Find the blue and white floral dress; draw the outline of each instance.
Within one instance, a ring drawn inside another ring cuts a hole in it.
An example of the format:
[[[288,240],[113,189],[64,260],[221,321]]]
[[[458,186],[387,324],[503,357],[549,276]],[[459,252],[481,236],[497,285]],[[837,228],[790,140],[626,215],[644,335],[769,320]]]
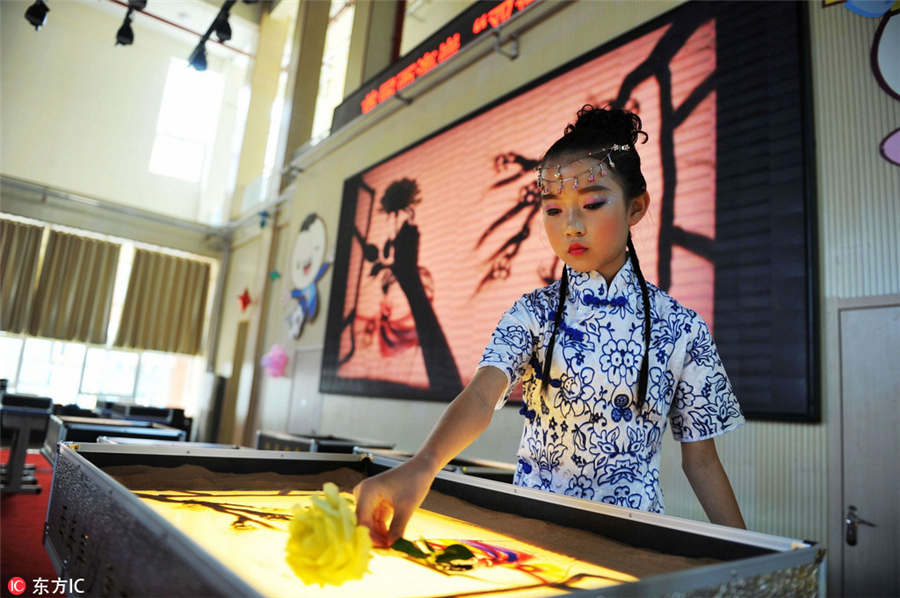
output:
[[[665,511],[659,476],[661,440],[668,420],[676,441],[694,441],[715,437],[745,422],[706,322],[654,285],[648,283],[651,312],[651,336],[647,401],[639,414],[634,411],[640,365],[643,357],[643,309],[640,286],[629,258],[609,286],[599,272],[582,273],[568,268],[569,285],[564,313],[560,324],[545,392],[540,396],[542,365],[550,338],[559,295],[559,281],[523,296],[502,317],[483,354],[479,367],[493,366],[506,373],[510,383],[497,407],[501,407],[518,381],[523,383],[525,425],[519,449],[515,484],[653,512]]]

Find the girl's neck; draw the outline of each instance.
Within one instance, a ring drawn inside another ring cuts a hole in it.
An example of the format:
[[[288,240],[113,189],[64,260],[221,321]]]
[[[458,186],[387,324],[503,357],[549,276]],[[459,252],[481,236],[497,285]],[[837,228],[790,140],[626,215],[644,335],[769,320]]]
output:
[[[620,255],[611,261],[603,265],[595,271],[599,272],[603,276],[606,282],[607,286],[611,285],[613,280],[626,262],[628,253],[623,250]]]

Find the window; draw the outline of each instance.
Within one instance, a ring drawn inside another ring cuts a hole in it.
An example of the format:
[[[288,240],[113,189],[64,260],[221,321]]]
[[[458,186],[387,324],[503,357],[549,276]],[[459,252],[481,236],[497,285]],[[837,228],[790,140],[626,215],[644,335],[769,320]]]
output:
[[[178,356],[166,354],[148,352],[141,358],[138,386],[135,395],[136,402],[141,405],[165,407],[165,398],[172,393],[173,376]]]
[[[312,131],[312,139],[317,140],[325,137],[329,134],[334,110],[343,98],[350,41],[355,9],[354,0],[332,0],[329,15],[329,21],[324,46]]]
[[[134,393],[135,381],[139,360],[139,354],[126,351],[109,350],[100,348],[90,348],[87,353],[81,387],[81,392],[85,394],[92,394],[111,399],[122,398],[131,398]]]
[[[34,338],[26,338],[18,377],[14,388],[16,392],[49,396],[57,403],[76,403],[86,348],[84,344],[63,342]],[[11,382],[10,390],[14,390]]]
[[[195,414],[202,396],[206,362],[202,356],[119,350],[76,343],[11,335],[0,332],[0,378],[8,379],[10,392],[41,395],[52,398],[55,404],[77,404],[80,408],[93,409],[98,400],[110,400],[156,407],[181,407],[190,416]]]
[[[202,392],[202,380],[205,370],[205,364],[202,358],[184,355],[149,352],[143,352],[141,356],[135,394],[135,402],[140,405],[156,407],[165,407],[174,405],[173,398],[178,397],[178,404],[189,413],[194,413]]]
[[[196,183],[202,180],[215,138],[219,114],[224,92],[224,77],[212,71],[196,71],[183,60],[172,57],[163,94],[157,125],[157,134],[151,154],[149,169],[154,173]]]
[[[23,339],[14,337],[0,336],[0,379],[6,379],[11,387],[15,387],[17,380],[18,366],[23,345]]]
[[[159,407],[183,408],[188,416],[195,416],[203,399],[207,373],[205,356],[163,353],[33,337],[23,334],[0,331],[0,379],[8,380],[8,391],[12,393],[33,394],[50,397],[58,405],[77,404],[80,408],[93,409],[98,400],[110,400]],[[137,247],[210,263],[210,280],[218,277],[218,263],[210,258],[56,225],[52,228],[121,244],[106,342],[112,344],[119,326],[129,280]],[[210,295],[205,306],[203,330],[208,330],[212,299]]]

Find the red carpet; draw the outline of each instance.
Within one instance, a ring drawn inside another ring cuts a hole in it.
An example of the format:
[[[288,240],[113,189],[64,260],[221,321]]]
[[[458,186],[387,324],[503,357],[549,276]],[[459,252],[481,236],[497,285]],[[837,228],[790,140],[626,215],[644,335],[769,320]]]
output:
[[[43,490],[38,494],[3,494],[0,505],[0,580],[2,584],[3,597],[13,596],[8,587],[11,577],[21,577],[29,588],[19,596],[38,595],[33,592],[33,580],[40,578],[48,580],[47,589],[52,592],[57,575],[50,562],[42,543],[42,533],[50,492],[52,477],[52,471],[47,461],[39,453],[29,453],[26,458],[26,463],[36,464],[36,477]],[[0,462],[6,463],[10,452],[4,448],[0,453]]]

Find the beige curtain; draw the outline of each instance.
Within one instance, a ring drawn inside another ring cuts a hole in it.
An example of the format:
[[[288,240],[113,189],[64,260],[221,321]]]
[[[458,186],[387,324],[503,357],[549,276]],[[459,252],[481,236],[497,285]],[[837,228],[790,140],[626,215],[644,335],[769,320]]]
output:
[[[196,354],[201,351],[204,316],[210,277],[210,264],[150,251],[137,249],[135,255],[121,321],[115,341],[115,346],[179,353]]]
[[[0,220],[0,329],[15,333],[26,332],[34,303],[35,279],[38,269],[43,227],[7,220]]]
[[[100,344],[104,344],[106,340],[119,255],[120,245],[87,237],[51,230],[46,248],[28,331],[29,335]]]

